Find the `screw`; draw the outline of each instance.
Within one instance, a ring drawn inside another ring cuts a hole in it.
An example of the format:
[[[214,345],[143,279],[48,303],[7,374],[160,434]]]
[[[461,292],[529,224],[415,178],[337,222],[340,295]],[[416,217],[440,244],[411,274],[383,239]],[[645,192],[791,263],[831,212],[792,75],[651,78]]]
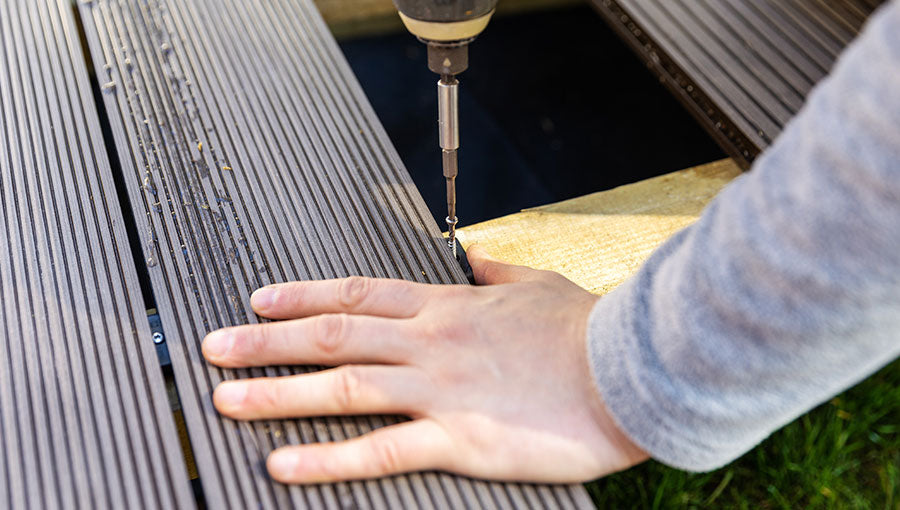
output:
[[[164,339],[164,335],[160,332],[154,332],[152,336],[152,338],[155,344],[159,344],[163,343]]]

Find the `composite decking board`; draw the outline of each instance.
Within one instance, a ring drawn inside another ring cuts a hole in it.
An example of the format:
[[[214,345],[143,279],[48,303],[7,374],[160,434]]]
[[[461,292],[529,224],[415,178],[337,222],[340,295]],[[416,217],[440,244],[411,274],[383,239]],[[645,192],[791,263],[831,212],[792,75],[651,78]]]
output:
[[[107,83],[104,99],[139,232],[146,237],[143,248],[169,348],[194,454],[207,501],[212,508],[447,508],[591,507],[582,487],[536,487],[475,481],[439,473],[412,474],[371,481],[299,487],[273,483],[261,465],[269,451],[281,445],[349,438],[398,421],[397,417],[324,418],[243,423],[221,418],[211,406],[211,390],[223,379],[300,373],[310,368],[219,369],[204,363],[198,345],[207,332],[222,326],[258,321],[249,306],[249,292],[266,283],[357,274],[438,283],[465,283],[465,276],[449,255],[439,231],[319,14],[310,1],[134,1],[96,0],[79,6],[96,71]]]
[[[874,0],[591,0],[610,24],[649,65],[723,147],[745,167],[779,135],[784,126],[802,106],[806,96],[815,84],[826,75],[845,46],[856,36],[866,19],[881,2]]]
[[[721,109],[751,140],[758,145],[770,143],[770,139],[765,137],[765,133],[778,130],[778,121],[744,90],[745,85],[729,73],[729,69],[722,64],[714,55],[710,55],[710,48],[701,46],[687,30],[660,5],[652,1],[634,5],[635,12],[645,18],[645,23],[658,33],[666,48],[672,49],[672,57],[678,65],[686,70],[710,96],[714,98]]]
[[[0,261],[0,508],[193,508],[194,502],[155,350],[113,180],[70,3],[63,1],[0,1],[0,237],[4,244]]]

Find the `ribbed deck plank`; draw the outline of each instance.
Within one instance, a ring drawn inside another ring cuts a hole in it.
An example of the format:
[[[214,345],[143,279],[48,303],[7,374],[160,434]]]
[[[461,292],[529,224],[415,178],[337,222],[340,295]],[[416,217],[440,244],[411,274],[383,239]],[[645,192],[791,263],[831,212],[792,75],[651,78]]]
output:
[[[238,0],[142,1],[99,0],[79,6],[97,71],[110,83],[105,101],[139,231],[145,236],[144,250],[206,499],[211,508],[490,508],[494,503],[481,503],[470,480],[437,473],[415,474],[374,481],[290,487],[271,482],[262,465],[270,450],[289,443],[342,440],[397,421],[392,417],[333,418],[240,423],[220,417],[211,406],[211,390],[223,379],[294,373],[307,369],[222,370],[203,362],[199,344],[208,331],[224,326],[258,321],[249,306],[249,294],[257,287],[273,282],[339,277],[353,274],[437,283],[465,283],[464,275],[449,255],[439,231],[318,12],[308,0],[252,2]],[[478,484],[524,502],[522,485]],[[574,505],[590,508],[590,502],[581,486],[566,489]],[[553,502],[532,498],[526,507],[555,506]]]
[[[68,1],[1,1],[0,10],[0,238],[4,244],[0,254],[0,508],[193,508],[193,501],[125,230],[71,6]]]
[[[759,152],[771,144],[786,124],[801,107],[809,91],[829,71],[842,50],[858,33],[867,18],[880,2],[874,0],[592,0],[597,9],[735,160],[746,169]]]

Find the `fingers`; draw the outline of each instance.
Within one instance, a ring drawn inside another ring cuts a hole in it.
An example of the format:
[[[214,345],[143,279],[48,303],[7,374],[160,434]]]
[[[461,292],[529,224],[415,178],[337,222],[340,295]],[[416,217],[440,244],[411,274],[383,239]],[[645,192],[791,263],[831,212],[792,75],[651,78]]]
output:
[[[308,318],[262,324],[245,325],[217,330],[207,335],[202,344],[203,355],[213,364],[231,368],[272,365],[309,364],[334,365],[348,363],[401,363],[406,362],[414,346],[411,340],[414,336],[408,321],[366,316],[354,316],[343,314],[327,314]]]
[[[489,285],[534,280],[540,278],[541,272],[527,267],[504,263],[494,258],[478,245],[471,245],[466,252],[468,260],[472,268],[477,285]]]
[[[262,316],[279,319],[303,317],[325,313],[339,313],[364,314],[398,318],[407,318],[415,316],[431,293],[436,292],[438,287],[400,280],[378,279],[354,276],[348,278],[317,281],[295,282],[271,285],[256,290],[251,297],[251,305],[256,312]]]
[[[347,365],[342,367],[308,374],[271,378],[262,378],[223,382],[213,392],[213,402],[220,413],[235,419],[245,420],[357,414],[398,414],[415,415],[428,399],[429,389],[428,379],[418,370],[413,368],[370,365],[364,366]]]
[[[341,442],[284,447],[276,450],[269,455],[267,466],[272,478],[283,483],[322,483],[343,480],[366,479],[414,471],[440,469],[452,453],[451,440],[441,426],[433,421],[422,419],[381,428],[357,438]]]

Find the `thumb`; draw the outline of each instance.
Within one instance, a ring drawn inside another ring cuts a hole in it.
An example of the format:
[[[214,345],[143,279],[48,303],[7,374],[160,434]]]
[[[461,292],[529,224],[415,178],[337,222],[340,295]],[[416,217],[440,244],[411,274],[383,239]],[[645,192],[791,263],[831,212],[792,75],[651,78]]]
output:
[[[493,257],[478,245],[471,245],[466,251],[467,258],[472,268],[477,285],[492,285],[517,282],[536,279],[539,271],[523,266],[504,263]]]

